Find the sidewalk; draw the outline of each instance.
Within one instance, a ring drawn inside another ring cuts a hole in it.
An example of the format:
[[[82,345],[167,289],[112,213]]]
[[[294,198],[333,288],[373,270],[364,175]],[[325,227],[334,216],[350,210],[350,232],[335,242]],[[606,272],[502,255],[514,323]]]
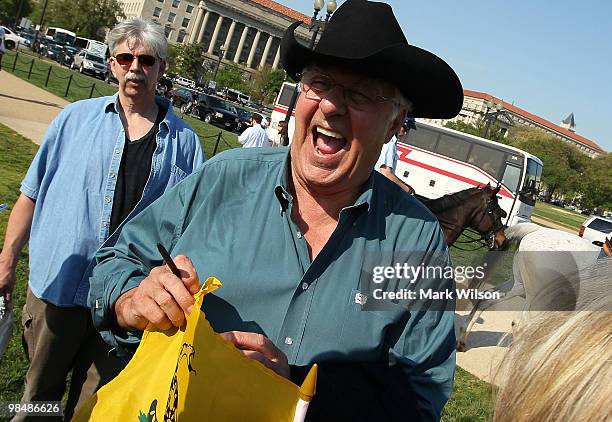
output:
[[[69,102],[29,83],[2,69],[0,73],[0,123],[7,126],[36,143],[40,144],[48,126],[53,119]]]

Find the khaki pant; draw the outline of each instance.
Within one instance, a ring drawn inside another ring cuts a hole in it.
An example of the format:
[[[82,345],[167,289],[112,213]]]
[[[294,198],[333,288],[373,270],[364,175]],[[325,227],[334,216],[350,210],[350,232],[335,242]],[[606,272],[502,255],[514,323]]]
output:
[[[27,297],[22,319],[24,331],[23,338],[24,346],[30,362],[25,382],[25,389],[22,401],[61,401],[65,392],[67,375],[72,372],[70,386],[64,412],[64,420],[70,420],[74,414],[97,390],[116,376],[124,365],[112,354],[108,355],[111,347],[105,343],[93,326],[89,310],[81,307],[58,307],[38,299],[28,287]],[[31,417],[21,414],[14,417],[13,421],[32,420],[36,421],[51,420],[62,420],[62,418],[51,418]]]

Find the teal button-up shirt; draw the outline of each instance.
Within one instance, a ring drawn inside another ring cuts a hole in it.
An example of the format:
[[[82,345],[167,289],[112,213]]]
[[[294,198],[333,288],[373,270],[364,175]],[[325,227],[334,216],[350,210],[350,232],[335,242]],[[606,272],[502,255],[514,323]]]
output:
[[[259,148],[227,151],[206,162],[203,167],[164,195],[125,226],[115,246],[100,251],[91,282],[90,303],[95,324],[107,341],[120,349],[138,344],[138,335],[114,329],[113,305],[121,294],[137,286],[153,267],[163,265],[155,244],[160,241],[174,255],[183,254],[190,257],[202,280],[214,275],[223,282],[222,288],[207,296],[203,305],[208,320],[217,332],[236,330],[262,333],[284,352],[292,365],[331,362],[385,363],[408,375],[421,409],[436,419],[452,390],[455,342],[452,311],[410,311],[404,308],[387,311],[362,311],[358,298],[364,261],[378,254],[399,250],[439,251],[448,263],[448,249],[436,219],[424,206],[378,173],[374,171],[356,203],[342,210],[337,227],[319,255],[311,263],[305,238],[290,217],[293,201],[287,180],[290,159],[286,148]]]

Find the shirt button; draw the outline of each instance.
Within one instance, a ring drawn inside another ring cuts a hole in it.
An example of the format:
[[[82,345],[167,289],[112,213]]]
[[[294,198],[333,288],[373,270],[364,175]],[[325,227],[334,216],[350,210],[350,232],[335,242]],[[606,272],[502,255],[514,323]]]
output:
[[[120,150],[119,149],[115,149],[114,152],[115,154],[119,154],[120,152]]]
[[[284,341],[286,345],[292,345],[293,343],[293,341],[291,337],[286,337]]]
[[[103,227],[107,227],[108,225],[109,224],[105,222],[104,224],[103,222]]]
[[[115,173],[111,173],[110,176],[111,178],[115,178],[116,176],[116,174]]]
[[[111,202],[111,198],[109,197],[105,197],[105,203],[107,203],[107,204]]]
[[[302,285],[302,289],[305,290],[309,289],[308,288],[308,283],[304,282]]]
[[[298,239],[301,239],[302,237],[302,233],[298,231],[296,235]]]

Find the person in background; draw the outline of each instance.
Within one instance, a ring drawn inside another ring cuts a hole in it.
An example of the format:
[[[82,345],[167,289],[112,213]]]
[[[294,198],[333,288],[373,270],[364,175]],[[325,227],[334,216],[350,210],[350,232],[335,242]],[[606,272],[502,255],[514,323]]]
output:
[[[119,83],[118,94],[111,96],[79,101],[69,105],[52,121],[21,185],[21,193],[10,215],[0,259],[0,294],[11,301],[16,278],[15,271],[20,252],[29,239],[29,278],[26,302],[23,312],[23,340],[30,363],[26,376],[22,402],[63,400],[68,374],[71,378],[64,415],[66,421],[102,386],[118,373],[123,365],[93,327],[88,303],[89,281],[95,252],[101,247],[114,244],[123,225],[205,161],[199,140],[193,129],[174,114],[167,100],[155,96],[155,87],[166,67],[167,41],[162,27],[150,21],[135,17],[119,24],[109,32],[107,39],[111,54],[111,69]],[[15,415],[14,421],[28,419],[27,413]]]
[[[414,189],[395,175],[395,171],[397,167],[398,158],[397,143],[398,137],[402,137],[406,136],[409,130],[408,123],[404,122],[397,134],[392,137],[389,141],[383,145],[378,161],[375,165],[375,169],[379,172],[402,188],[406,192],[412,195],[415,193]]]
[[[2,69],[1,63],[2,65],[2,59],[5,52],[5,31],[3,27],[1,25],[0,28],[0,72]],[[0,20],[0,24],[2,23]]]
[[[257,113],[253,113],[250,120],[251,126],[246,129],[238,138],[239,142],[243,145],[244,148],[261,147],[268,147],[272,145],[266,131],[261,124],[262,120],[262,116]]]

